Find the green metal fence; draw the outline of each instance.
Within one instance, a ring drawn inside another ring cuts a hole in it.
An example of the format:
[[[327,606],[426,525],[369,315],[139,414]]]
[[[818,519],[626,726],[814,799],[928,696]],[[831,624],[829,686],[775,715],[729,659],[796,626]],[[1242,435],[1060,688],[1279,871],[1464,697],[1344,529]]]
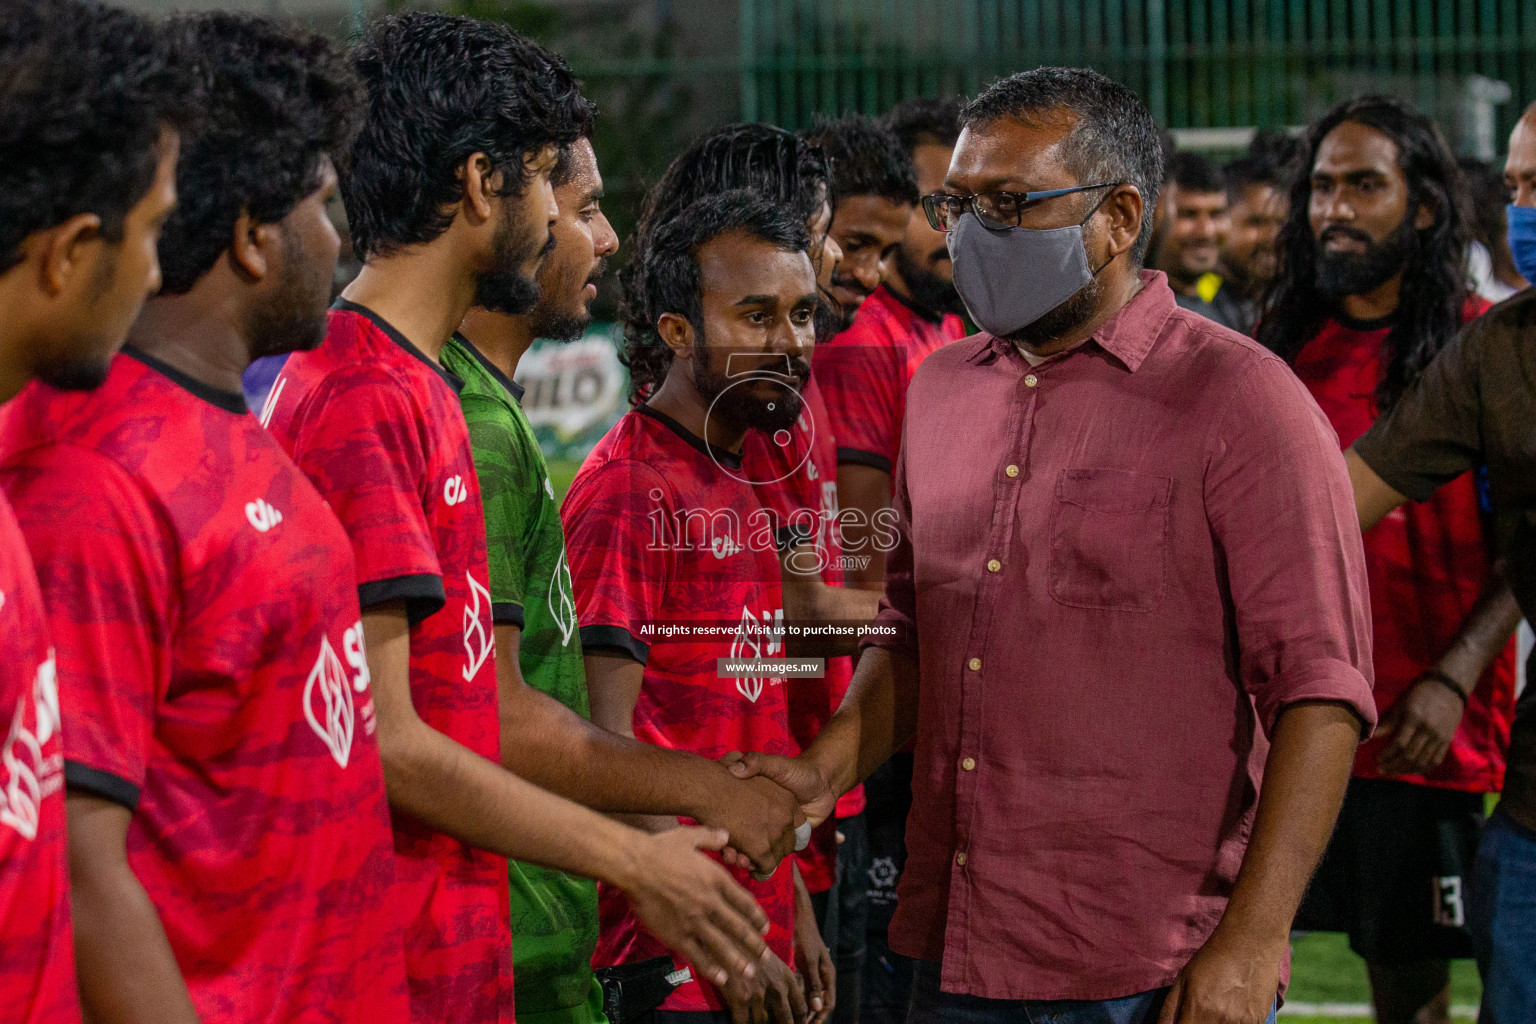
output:
[[[1448,127],[1475,131],[1475,98],[1493,84],[1468,80],[1475,76],[1508,84],[1512,94],[1485,128],[1503,137],[1525,103],[1536,98],[1536,0],[738,0],[740,116],[799,127],[815,112],[854,109],[879,112],[914,94],[972,94],[998,76],[1042,64],[1089,65],[1135,88],[1166,127],[1270,126],[1303,123],[1342,97],[1368,90],[1387,91],[1414,101]]]

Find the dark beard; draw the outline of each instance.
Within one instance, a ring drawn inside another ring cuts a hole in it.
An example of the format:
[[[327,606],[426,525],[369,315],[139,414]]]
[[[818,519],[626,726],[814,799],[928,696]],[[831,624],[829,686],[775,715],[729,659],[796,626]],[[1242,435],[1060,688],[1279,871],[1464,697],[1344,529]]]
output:
[[[480,274],[477,278],[474,305],[492,312],[510,315],[522,315],[533,309],[540,298],[540,291],[536,281],[524,276],[521,267],[536,251],[527,237],[517,237],[510,212],[498,229],[493,241],[493,268]],[[546,254],[553,249],[554,239],[551,235],[542,248]]]
[[[1096,277],[1081,289],[1033,322],[1009,334],[1006,339],[1033,348],[1039,348],[1068,334],[1079,328],[1093,316],[1099,301],[1102,289]]]
[[[296,236],[285,234],[283,241],[285,277],[269,302],[263,307],[252,311],[246,328],[252,359],[314,349],[325,339],[328,324],[326,312],[332,282],[329,274],[317,273],[307,265],[306,256]]]
[[[1319,292],[1332,299],[1371,292],[1402,271],[1417,249],[1417,234],[1413,227],[1410,213],[1387,238],[1378,242],[1356,228],[1330,227],[1316,241],[1315,283]],[[1323,242],[1331,234],[1338,234],[1364,242],[1367,247],[1363,253],[1332,253],[1324,250]]]
[[[111,367],[111,358],[49,364],[38,369],[36,376],[45,384],[62,391],[91,391],[99,387],[105,380]]]
[[[799,417],[803,404],[801,392],[809,377],[808,367],[802,361],[791,365],[798,383],[783,382],[772,399],[763,400],[750,395],[745,383],[726,394],[732,385],[751,375],[746,374],[733,378],[716,368],[713,351],[707,346],[702,329],[696,324],[692,363],[695,387],[714,414],[733,428],[755,429],[769,434],[790,428]]]
[[[563,311],[550,309],[544,300],[550,297],[541,293],[541,301],[530,311],[530,327],[534,337],[565,342],[581,340],[592,321],[590,310],[585,302],[578,300],[576,311]],[[589,284],[597,286],[606,272],[608,259],[604,256],[583,283],[583,288]]]
[[[948,313],[963,314],[964,308],[952,281],[945,281],[919,266],[907,256],[905,250],[898,248],[895,260],[895,267],[907,291],[906,299],[914,310],[936,316]]]

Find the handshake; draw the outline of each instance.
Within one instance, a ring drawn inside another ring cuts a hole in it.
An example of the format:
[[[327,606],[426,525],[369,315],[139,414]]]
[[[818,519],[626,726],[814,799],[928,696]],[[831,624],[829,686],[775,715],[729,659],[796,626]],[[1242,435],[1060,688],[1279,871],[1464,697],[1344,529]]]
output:
[[[728,832],[730,845],[721,852],[725,863],[750,870],[761,881],[771,876],[785,857],[807,847],[813,828],[830,817],[837,801],[826,780],[809,760],[756,753],[732,752],[720,760],[728,774],[699,818],[701,823]]]

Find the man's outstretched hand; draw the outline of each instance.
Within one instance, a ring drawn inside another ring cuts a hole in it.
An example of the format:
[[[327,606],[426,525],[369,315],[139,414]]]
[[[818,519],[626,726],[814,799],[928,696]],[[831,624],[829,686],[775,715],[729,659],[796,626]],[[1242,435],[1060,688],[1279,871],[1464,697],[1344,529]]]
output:
[[[794,850],[797,825],[804,821],[796,796],[767,777],[743,778],[733,774],[724,775],[711,804],[698,818],[701,824],[725,830],[729,835],[730,847],[722,855],[727,864],[750,868],[760,874],[771,874],[780,862]]]
[[[838,795],[833,792],[827,780],[813,762],[804,757],[792,758],[753,752],[749,753],[732,752],[720,760],[740,779],[763,777],[771,780],[792,794],[799,805],[799,810],[812,826],[819,825],[834,813]]]
[[[720,988],[740,979],[751,980],[769,951],[763,937],[768,930],[769,920],[754,898],[701,850],[721,850],[729,839],[723,831],[705,828],[679,828],[656,834],[644,833],[635,844],[629,872],[615,882],[630,900],[637,917],[648,930],[692,964],[702,977]]]

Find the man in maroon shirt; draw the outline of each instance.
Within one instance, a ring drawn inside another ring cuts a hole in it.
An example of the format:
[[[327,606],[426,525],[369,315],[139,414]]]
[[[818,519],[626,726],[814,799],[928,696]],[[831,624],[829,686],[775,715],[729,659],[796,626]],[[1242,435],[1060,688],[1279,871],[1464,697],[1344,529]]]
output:
[[[803,794],[812,820],[829,813],[834,799],[913,736],[917,742],[906,872],[891,937],[894,949],[918,959],[911,1021],[1047,1019],[1256,1024],[1271,1014],[1285,977],[1290,923],[1338,813],[1356,746],[1374,723],[1364,560],[1342,457],[1328,423],[1284,363],[1249,340],[1178,307],[1163,275],[1140,270],[1162,165],[1154,122],[1133,93],[1089,70],[1048,68],[1009,77],[970,103],[943,194],[924,203],[948,232],[958,288],[985,333],[940,350],[917,372],[896,479],[900,541],[890,560],[882,615],[841,710],[801,759],[746,758]]]
[[[1474,473],[1468,472],[1364,532],[1374,634],[1375,697],[1382,727],[1359,751],[1337,832],[1298,916],[1297,928],[1345,932],[1368,966],[1378,1021],[1384,1024],[1426,1024],[1450,1020],[1449,959],[1473,956],[1466,907],[1486,793],[1501,789],[1514,706],[1515,652],[1508,638],[1521,616],[1506,588],[1491,607],[1480,600],[1491,579],[1490,546]],[[1339,105],[1308,131],[1306,174],[1296,181],[1282,235],[1282,270],[1259,339],[1293,364],[1347,448],[1371,428],[1467,320],[1488,308],[1471,290],[1464,269],[1469,230],[1461,174],[1449,147],[1429,119],[1396,99],[1367,97]],[[1458,635],[1465,619],[1490,612],[1504,619],[1491,644],[1468,644]]]

